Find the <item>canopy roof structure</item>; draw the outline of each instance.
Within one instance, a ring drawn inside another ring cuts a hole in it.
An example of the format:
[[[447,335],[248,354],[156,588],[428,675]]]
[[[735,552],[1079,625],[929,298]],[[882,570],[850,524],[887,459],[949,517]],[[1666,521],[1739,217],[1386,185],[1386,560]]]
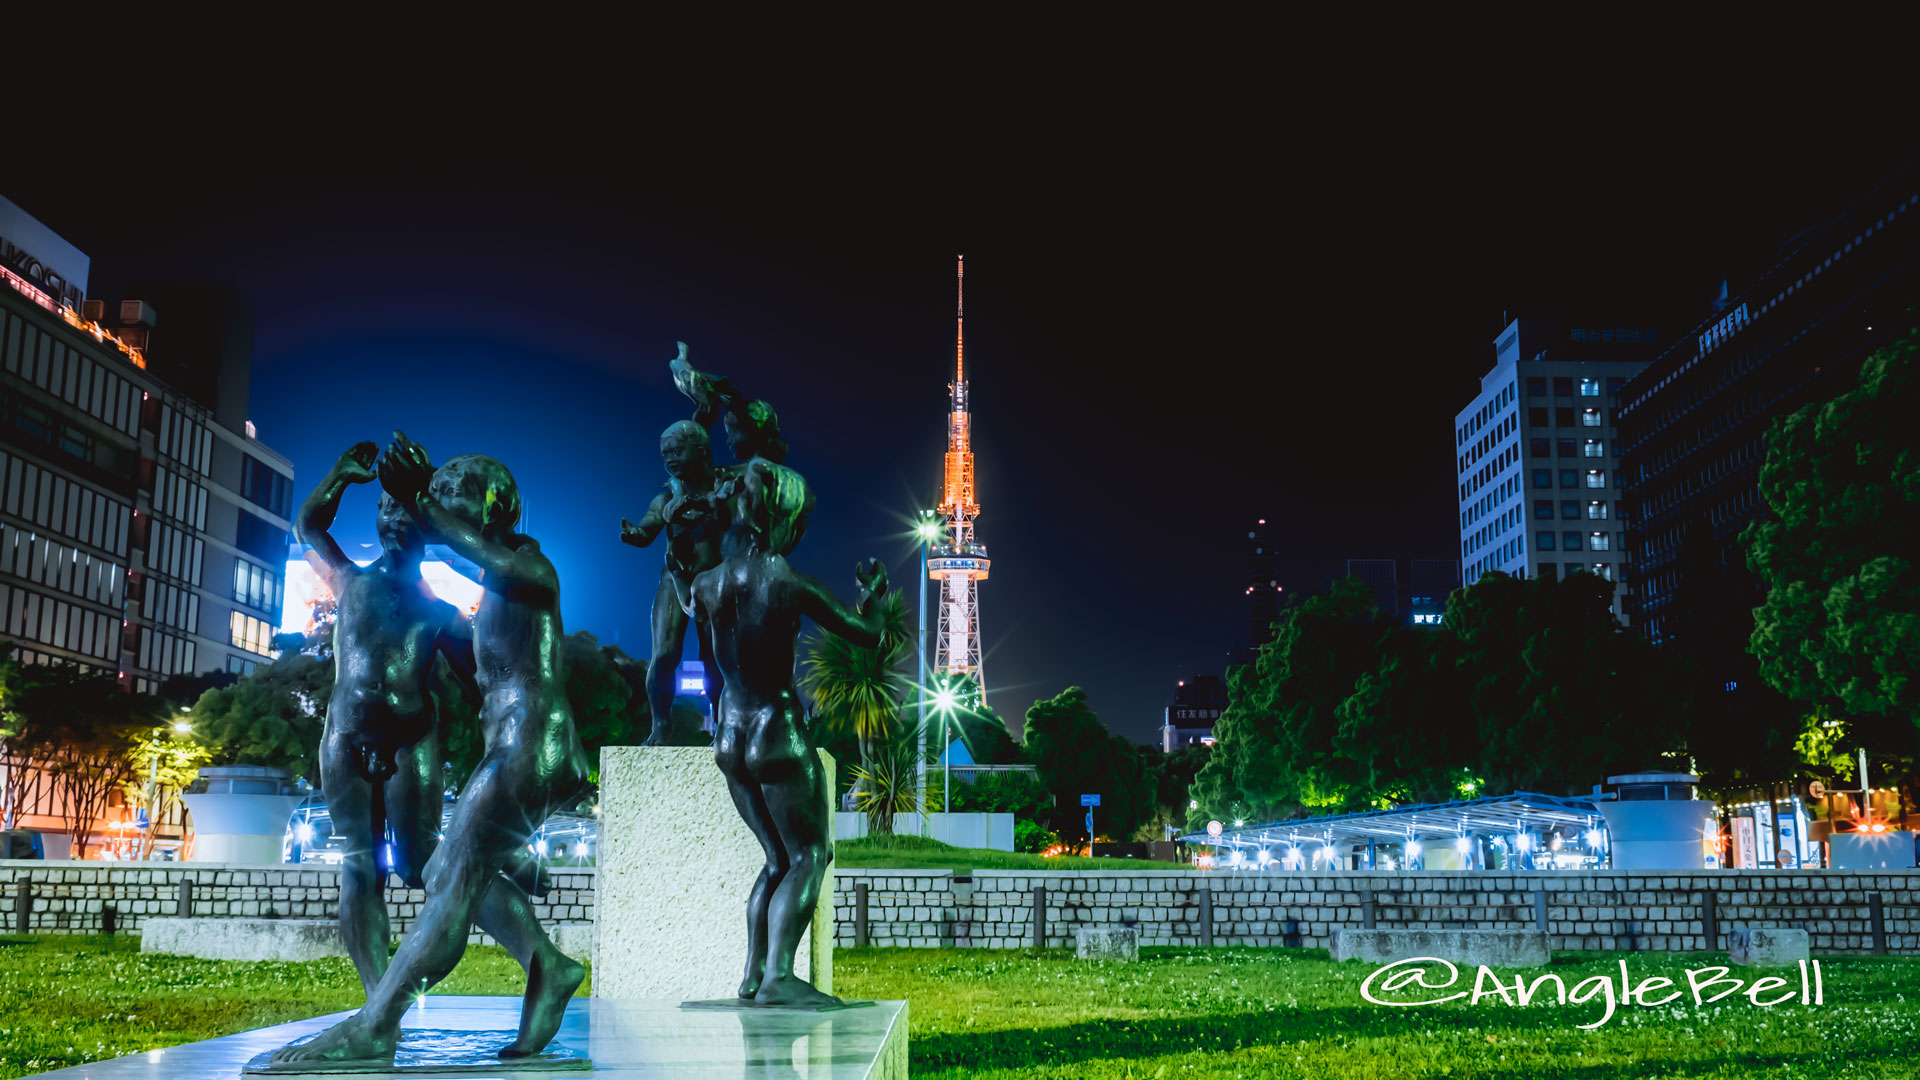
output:
[[[1184,842],[1220,847],[1264,847],[1276,843],[1320,842],[1330,846],[1428,839],[1439,837],[1488,836],[1557,827],[1589,828],[1600,814],[1591,798],[1560,797],[1524,792],[1506,795],[1225,828],[1217,838],[1204,831],[1180,836]]]

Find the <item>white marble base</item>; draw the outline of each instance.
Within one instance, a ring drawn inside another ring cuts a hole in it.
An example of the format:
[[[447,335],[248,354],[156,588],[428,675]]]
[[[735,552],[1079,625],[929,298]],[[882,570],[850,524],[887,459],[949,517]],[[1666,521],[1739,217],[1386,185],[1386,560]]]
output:
[[[764,862],[764,851],[738,814],[710,748],[613,746],[602,748],[593,984],[595,998],[689,1000],[734,997],[743,977],[747,952],[746,901]],[[832,993],[831,959],[834,939],[833,875],[829,867],[811,928],[801,941],[794,971],[822,991]],[[829,801],[833,790],[834,758],[822,751]]]
[[[908,1009],[905,1001],[878,1002],[874,1006],[817,1013],[682,1010],[677,1001],[617,1001],[577,999],[571,1003],[556,1043],[587,1055],[593,1063],[592,1080],[744,1080],[778,1075],[793,1080],[904,1080],[908,1074]],[[42,1074],[47,1080],[239,1080],[241,1068],[256,1055],[321,1030],[350,1014],[341,1013]],[[403,1016],[403,1028],[498,1030],[505,1034],[517,1026],[521,999],[513,997],[431,996]],[[451,1074],[481,1080],[501,1075],[482,1070]],[[388,1080],[392,1072],[356,1075],[355,1080]]]
[[[142,952],[184,955],[215,960],[259,961],[305,961],[348,954],[337,920],[271,919],[211,917],[161,917],[145,919],[140,928]]]

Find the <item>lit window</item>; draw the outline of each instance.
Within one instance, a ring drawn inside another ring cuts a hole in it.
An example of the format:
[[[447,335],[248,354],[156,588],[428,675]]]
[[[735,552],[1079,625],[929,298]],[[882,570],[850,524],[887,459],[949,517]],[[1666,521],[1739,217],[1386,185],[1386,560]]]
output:
[[[1613,580],[1611,564],[1603,563],[1593,563],[1590,568],[1590,572],[1606,580]]]
[[[1598,489],[1606,487],[1606,476],[1604,470],[1591,470],[1586,474],[1585,487]]]
[[[1579,390],[1580,396],[1600,396],[1602,392],[1602,386],[1600,380],[1596,378],[1580,378],[1579,383]]]
[[[1610,549],[1610,533],[1594,532],[1588,538],[1588,546],[1590,550],[1601,551]]]
[[[1608,504],[1603,501],[1592,501],[1587,506],[1586,515],[1589,520],[1604,520],[1608,518]]]
[[[1580,413],[1580,426],[1587,427],[1598,427],[1603,426],[1603,415],[1601,410],[1596,408],[1587,408]]]
[[[1582,450],[1583,456],[1591,458],[1605,457],[1604,441],[1597,439],[1588,439],[1583,443]]]

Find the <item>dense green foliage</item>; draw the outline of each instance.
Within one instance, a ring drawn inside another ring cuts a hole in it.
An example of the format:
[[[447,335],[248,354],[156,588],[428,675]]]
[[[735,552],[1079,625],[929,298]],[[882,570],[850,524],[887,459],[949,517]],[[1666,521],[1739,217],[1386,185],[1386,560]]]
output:
[[[1274,639],[1248,664],[1228,671],[1230,703],[1215,727],[1216,744],[1194,781],[1187,825],[1197,829],[1209,820],[1272,819],[1525,790],[1556,794],[1582,792],[1611,772],[1651,764],[1657,755],[1686,749],[1687,696],[1675,691],[1667,660],[1620,626],[1610,612],[1612,584],[1585,573],[1558,580],[1520,580],[1496,572],[1451,595],[1441,628],[1406,628],[1376,612],[1367,586],[1352,578],[1284,610]]]
[[[914,731],[903,730],[902,705],[914,685],[901,669],[913,655],[903,602],[898,592],[882,597],[878,611],[883,627],[876,646],[862,646],[824,631],[812,635],[801,665],[800,688],[810,696],[814,710],[811,720],[817,745],[836,756],[841,788],[851,784],[873,832],[892,832],[894,815],[918,809],[917,764],[922,753]]]
[[[1026,714],[1026,753],[1053,800],[1042,822],[1065,838],[1086,837],[1085,812],[1081,805],[1082,794],[1100,794],[1102,804],[1093,812],[1096,833],[1124,842],[1155,815],[1156,782],[1132,742],[1109,732],[1091,709],[1084,689],[1071,687],[1052,698],[1036,701]]]
[[[215,751],[214,765],[248,764],[283,768],[316,784],[319,778],[317,752],[335,676],[332,661],[297,652],[286,654],[228,686],[205,691],[190,711],[194,735]]]
[[[9,657],[0,663],[0,693],[5,699],[0,721],[11,755],[32,761],[47,774],[64,823],[73,840],[73,858],[84,858],[94,841],[93,827],[106,810],[112,794],[126,789],[134,779],[138,748],[158,730],[166,730],[172,723],[171,709],[156,696],[123,692],[115,675],[90,671],[68,664],[18,664]],[[18,810],[30,772],[9,769],[8,786],[0,800]]]
[[[913,835],[882,834],[835,842],[834,866],[853,869],[1046,870],[1052,871],[1135,870],[1191,870],[1190,865],[1108,857],[1062,856],[1044,857],[1036,854],[960,847]]]
[[[1767,682],[1812,714],[1842,721],[1852,739],[1876,752],[1912,754],[1920,715],[1920,423],[1920,327],[1865,360],[1856,387],[1828,401],[1809,404],[1772,426],[1759,486],[1771,514],[1751,524],[1742,535],[1750,567],[1769,588],[1766,601],[1756,612],[1750,647]]]

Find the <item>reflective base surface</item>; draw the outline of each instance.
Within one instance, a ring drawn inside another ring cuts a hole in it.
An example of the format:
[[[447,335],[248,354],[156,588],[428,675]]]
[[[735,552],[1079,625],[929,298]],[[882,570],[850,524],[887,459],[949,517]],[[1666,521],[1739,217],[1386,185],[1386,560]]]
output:
[[[502,1059],[498,1052],[516,1039],[516,1029],[484,1030],[429,1028],[404,1030],[391,1063],[363,1061],[272,1063],[272,1050],[253,1057],[244,1068],[244,1074],[275,1077],[328,1076],[378,1076],[439,1077],[470,1076],[477,1072],[524,1076],[531,1073],[546,1076],[559,1072],[585,1073],[591,1066],[589,1059],[557,1039],[542,1054],[525,1058]],[[294,1041],[304,1043],[317,1035]]]
[[[564,1051],[592,1060],[587,1072],[561,1066],[532,1072],[477,1064],[437,1075],[460,1080],[789,1080],[899,1080],[907,1075],[907,1005],[901,1001],[883,1001],[867,1007],[827,1011],[682,1009],[680,1001],[617,1001],[575,998],[549,1054]],[[316,1034],[351,1014],[340,1013],[39,1075],[60,1080],[239,1080],[248,1061],[298,1039]],[[481,1032],[489,1047],[498,1047],[519,1021],[519,997],[431,996],[403,1016],[402,1028]],[[357,1080],[417,1080],[423,1073],[402,1073],[382,1066],[380,1071],[345,1074]],[[304,1075],[340,1077],[344,1074],[310,1072]],[[275,1072],[275,1078],[303,1075]]]

